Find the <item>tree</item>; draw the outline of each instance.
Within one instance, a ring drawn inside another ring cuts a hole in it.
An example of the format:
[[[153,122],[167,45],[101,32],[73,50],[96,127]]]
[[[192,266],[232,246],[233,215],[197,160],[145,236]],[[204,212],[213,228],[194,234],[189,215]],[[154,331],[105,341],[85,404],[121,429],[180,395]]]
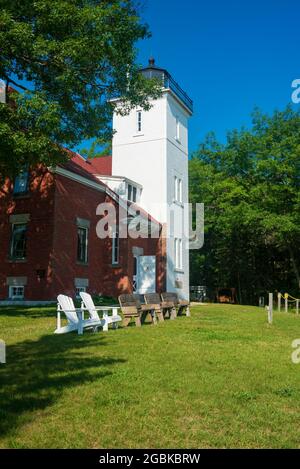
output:
[[[190,196],[192,201],[204,202],[206,207],[205,214],[206,236],[204,249],[197,253],[191,253],[191,261],[193,282],[199,282],[199,271],[207,284],[213,286],[237,286],[240,302],[256,302],[258,295],[269,290],[288,290],[299,294],[300,220],[300,114],[288,108],[281,112],[277,111],[271,116],[266,116],[255,110],[252,130],[233,131],[229,133],[226,144],[221,145],[211,136],[201,145],[190,162]]]
[[[146,110],[149,106],[149,99],[157,97],[160,91],[156,82],[143,78],[136,64],[136,42],[149,36],[148,26],[142,23],[138,15],[139,5],[133,0],[9,0],[0,0],[0,76],[5,82],[7,94],[7,105],[0,104],[0,173],[2,177],[15,175],[26,165],[34,165],[39,162],[52,166],[66,157],[63,146],[74,146],[83,140],[99,138],[100,142],[108,140],[111,136],[110,123],[113,105],[109,100],[122,95],[123,101],[117,112],[125,113],[138,104]]]

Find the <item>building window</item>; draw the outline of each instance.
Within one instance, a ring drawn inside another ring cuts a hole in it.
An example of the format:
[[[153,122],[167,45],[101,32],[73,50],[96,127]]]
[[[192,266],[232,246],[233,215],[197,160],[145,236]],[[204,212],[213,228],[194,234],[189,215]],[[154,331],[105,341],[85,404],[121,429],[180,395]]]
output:
[[[112,238],[112,264],[118,264],[119,262],[119,234],[118,232],[114,232]]]
[[[180,203],[182,203],[182,179],[181,179],[176,176],[175,175],[174,182],[174,191],[175,195],[174,196],[174,200]]]
[[[78,243],[77,246],[77,261],[81,263],[87,263],[88,261],[88,228],[78,227],[77,230]]]
[[[178,200],[181,204],[182,202],[182,180],[180,179],[178,179]]]
[[[24,299],[24,286],[9,286],[9,299],[16,300],[20,300]]]
[[[138,276],[138,260],[137,256],[134,256],[133,259],[133,292],[136,293],[138,288],[137,282]]]
[[[176,116],[176,129],[175,138],[179,143],[180,141],[180,123],[179,118],[180,117]]]
[[[10,248],[10,257],[13,259],[25,259],[26,257],[26,238],[27,226],[28,225],[24,224],[19,223],[21,224],[13,224],[12,227],[12,234]]]
[[[137,188],[134,186],[130,184],[128,184],[128,189],[127,193],[128,197],[128,201],[134,202],[135,203],[137,199]]]
[[[76,299],[80,299],[81,298],[80,295],[81,292],[86,292],[86,287],[84,286],[76,286],[75,289]]]
[[[138,110],[140,111],[137,111],[136,116],[136,125],[137,131],[138,133],[142,131],[142,111]]]
[[[182,270],[183,266],[183,259],[182,244],[182,240],[178,238],[175,238],[174,242],[175,258],[175,268],[181,270]]]
[[[28,192],[29,178],[29,172],[26,170],[24,170],[15,178],[13,192],[15,194],[23,194]]]

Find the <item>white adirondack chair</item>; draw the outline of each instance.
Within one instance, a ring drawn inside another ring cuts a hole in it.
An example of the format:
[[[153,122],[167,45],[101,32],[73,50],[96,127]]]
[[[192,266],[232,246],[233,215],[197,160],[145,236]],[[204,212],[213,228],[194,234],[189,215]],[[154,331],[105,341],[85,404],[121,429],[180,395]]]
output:
[[[113,328],[118,328],[118,322],[122,322],[122,319],[118,312],[119,307],[110,306],[104,307],[106,306],[102,306],[96,307],[91,296],[91,295],[85,292],[79,292],[82,300],[82,306],[84,310],[87,310],[91,320],[101,320],[98,313],[102,311],[102,320],[106,322],[103,326],[103,331],[107,331],[109,324],[112,324]],[[112,309],[112,315],[109,315],[107,311]]]
[[[77,330],[79,334],[83,334],[83,329],[92,328],[95,332],[98,327],[103,327],[105,324],[105,320],[98,318],[90,318],[84,321],[84,309],[80,308],[75,308],[72,298],[62,294],[57,297],[58,302],[57,317],[57,328],[54,333],[57,334],[62,334]],[[68,322],[66,326],[61,327],[61,312],[63,311],[67,318]]]

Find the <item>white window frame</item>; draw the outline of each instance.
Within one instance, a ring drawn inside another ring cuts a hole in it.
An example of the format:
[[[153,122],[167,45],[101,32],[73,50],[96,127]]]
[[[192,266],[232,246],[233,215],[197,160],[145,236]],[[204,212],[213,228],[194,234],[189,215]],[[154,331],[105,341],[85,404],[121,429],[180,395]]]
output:
[[[183,182],[181,178],[176,175],[174,177],[174,200],[179,203],[182,203],[183,197],[182,199],[183,186]]]
[[[180,178],[178,178],[178,200],[181,204],[182,202],[182,179]]]
[[[80,292],[86,292],[86,288],[88,287],[85,286],[75,286],[75,293],[76,299],[80,299],[81,298],[80,296]]]
[[[138,256],[134,255],[136,256],[133,256],[133,261],[136,267],[136,269],[133,269],[133,292],[136,293],[137,293],[138,289]]]
[[[114,231],[112,237],[112,265],[116,265],[119,264],[119,233],[116,231]]]
[[[142,112],[141,110],[137,110],[136,113],[136,129],[137,133],[141,133],[142,131]]]
[[[128,183],[127,188],[127,200],[131,202],[136,203],[137,201],[137,195],[138,191],[136,186],[132,184]]]
[[[9,299],[14,300],[23,300],[24,298],[25,286],[23,285],[13,285],[9,286]],[[16,290],[21,289],[21,290],[22,293],[18,294],[15,294],[13,293],[16,288]]]
[[[87,264],[88,262],[88,244],[89,232],[89,228],[82,226],[78,225],[77,228],[77,236],[78,238],[78,233],[79,229],[82,230],[84,230],[86,234],[85,237],[86,237],[85,250],[85,259],[83,260],[79,260],[78,257],[78,250],[77,252],[77,262],[84,264]],[[76,248],[78,249],[78,247]]]
[[[178,178],[175,174],[174,179],[174,200],[177,201],[178,197]]]
[[[182,270],[183,268],[183,252],[182,248],[183,246],[182,239],[178,238],[175,238],[174,241],[175,259],[175,269],[178,270]]]
[[[180,120],[178,116],[176,116],[175,119],[175,124],[176,128],[175,133],[176,131],[175,136],[175,140],[180,143]]]
[[[26,259],[27,253],[27,237],[28,223],[18,222],[16,223],[12,223],[11,226],[11,234],[10,245],[9,249],[10,257],[13,260],[22,260]],[[25,256],[16,256],[14,255],[15,237],[15,231],[16,227],[21,226],[21,225],[25,227],[25,252]]]

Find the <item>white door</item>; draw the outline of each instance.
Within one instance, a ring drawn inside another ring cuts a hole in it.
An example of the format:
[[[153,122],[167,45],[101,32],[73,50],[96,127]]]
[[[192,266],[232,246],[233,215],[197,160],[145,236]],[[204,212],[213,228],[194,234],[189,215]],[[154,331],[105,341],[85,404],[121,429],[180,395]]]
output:
[[[138,259],[138,277],[137,288],[139,294],[152,293],[156,291],[156,256],[140,256],[136,259]]]

